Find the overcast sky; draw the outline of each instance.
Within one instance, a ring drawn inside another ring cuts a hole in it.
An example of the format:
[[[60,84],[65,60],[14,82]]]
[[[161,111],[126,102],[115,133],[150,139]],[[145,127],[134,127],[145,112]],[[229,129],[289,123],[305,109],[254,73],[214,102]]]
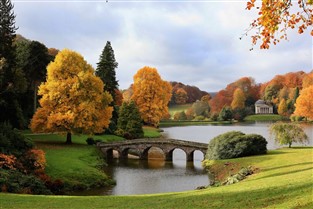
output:
[[[289,33],[289,41],[272,47],[268,50],[261,50],[257,47],[252,51],[248,51],[251,47],[251,41],[249,37],[238,40],[255,16],[254,12],[244,10],[247,2],[238,0],[230,1],[215,1],[211,0],[203,1],[147,1],[115,1],[111,0],[107,3],[103,1],[89,1],[31,0],[12,0],[16,16],[16,24],[19,28],[17,32],[27,38],[44,43],[48,48],[69,49],[79,52],[95,69],[101,53],[107,41],[111,41],[119,67],[116,71],[121,90],[127,88],[133,81],[133,75],[141,68],[145,66],[155,67],[163,79],[169,81],[177,81],[196,86],[203,90],[210,92],[220,90],[230,83],[244,76],[252,76],[258,83],[270,80],[274,75],[301,70],[309,73],[312,69],[312,38],[308,33],[299,36],[293,32]]]

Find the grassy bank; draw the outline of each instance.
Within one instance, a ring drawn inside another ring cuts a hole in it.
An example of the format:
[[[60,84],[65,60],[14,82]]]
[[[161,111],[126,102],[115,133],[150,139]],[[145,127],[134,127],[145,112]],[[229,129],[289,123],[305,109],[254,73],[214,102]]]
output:
[[[275,114],[260,114],[258,115],[250,115],[248,116],[243,120],[248,121],[280,121],[284,119],[282,116]]]
[[[193,105],[191,104],[185,104],[181,105],[170,105],[169,108],[169,112],[171,116],[172,119],[174,115],[177,111],[178,112],[185,111]]]
[[[259,168],[259,172],[236,184],[225,186],[211,188],[202,190],[173,193],[136,196],[109,196],[105,197],[101,196],[85,197],[63,196],[39,196],[8,194],[0,194],[0,208],[102,208],[185,208],[268,208],[313,208],[312,196],[313,148],[293,148],[270,151],[267,155],[257,156],[227,160],[233,163],[238,163],[242,165],[252,165]],[[220,161],[221,164],[226,161]]]
[[[159,129],[152,127],[148,126],[144,126],[143,128],[144,134],[144,138],[157,138],[161,137],[160,129]]]
[[[160,127],[166,127],[183,126],[191,126],[202,125],[215,124],[213,125],[222,124],[230,124],[233,122],[229,121],[173,121],[169,120],[167,121],[161,121],[160,123]]]
[[[104,162],[97,150],[94,146],[87,145],[86,140],[89,136],[85,135],[74,135],[72,140],[74,144],[70,145],[65,145],[65,136],[54,134],[24,134],[31,138],[35,143],[37,147],[44,150],[46,154],[47,165],[46,168],[46,173],[54,179],[60,179],[65,183],[66,190],[81,189],[85,189],[107,185],[114,183],[101,169],[101,166],[103,166]],[[110,135],[99,135],[92,138],[104,141],[109,141],[122,140],[122,138]]]

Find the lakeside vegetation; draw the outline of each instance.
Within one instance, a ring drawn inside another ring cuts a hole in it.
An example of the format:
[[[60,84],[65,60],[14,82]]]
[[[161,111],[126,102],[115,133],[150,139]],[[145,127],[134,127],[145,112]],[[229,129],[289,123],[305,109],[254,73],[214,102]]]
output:
[[[282,115],[274,114],[261,114],[257,115],[250,115],[244,118],[245,121],[279,121],[284,120],[284,117],[280,116]]]
[[[147,195],[117,196],[109,196],[105,197],[101,196],[84,197],[64,196],[40,196],[9,194],[0,194],[1,208],[96,208],[189,208],[282,208],[312,208],[313,204],[311,200],[313,182],[312,181],[313,147],[308,148],[287,148],[270,151],[265,155],[225,160],[216,161],[216,165],[225,168],[225,163],[239,164],[240,166],[247,166],[252,165],[260,170],[239,183],[226,186],[214,187],[202,190],[173,193]]]
[[[230,124],[233,122],[229,121],[180,121],[168,120],[166,121],[161,121],[160,123],[160,127],[166,127],[183,126],[198,125],[202,125],[215,124],[213,125],[222,124]]]

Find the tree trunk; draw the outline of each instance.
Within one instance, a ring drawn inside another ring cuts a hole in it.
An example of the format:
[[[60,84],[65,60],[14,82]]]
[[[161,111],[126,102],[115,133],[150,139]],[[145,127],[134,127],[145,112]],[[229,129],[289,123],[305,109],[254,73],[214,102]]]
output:
[[[69,132],[67,133],[66,144],[72,144],[71,135],[71,133]]]
[[[291,148],[291,144],[293,143],[289,143],[289,148]]]

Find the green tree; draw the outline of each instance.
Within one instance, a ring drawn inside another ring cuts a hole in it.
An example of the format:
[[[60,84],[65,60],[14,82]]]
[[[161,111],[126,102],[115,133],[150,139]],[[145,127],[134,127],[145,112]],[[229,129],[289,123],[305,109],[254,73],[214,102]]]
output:
[[[198,101],[194,102],[191,108],[192,108],[195,116],[202,116],[206,117],[208,116],[210,111],[210,107],[208,102],[204,100],[205,101],[200,100],[202,101],[196,100]]]
[[[18,41],[16,41],[16,52],[17,66],[24,72],[27,83],[27,90],[21,97],[21,106],[22,104],[24,114],[26,119],[30,119],[35,112],[37,108],[38,99],[37,98],[37,93],[39,84],[45,80],[46,72],[46,68],[49,63],[53,57],[49,55],[47,47],[43,44],[37,41],[28,41],[25,39],[21,39]]]
[[[231,120],[233,116],[233,114],[231,108],[224,106],[220,112],[218,118],[219,120],[224,121]]]
[[[187,120],[187,116],[185,112],[183,111],[179,111],[181,112],[176,112],[174,115],[174,120]]]
[[[279,104],[278,109],[278,114],[284,116],[288,115],[288,108],[287,103],[285,99],[282,99]]]
[[[143,137],[144,133],[142,127],[142,121],[139,110],[135,103],[132,101],[130,102],[124,102],[120,108],[119,111],[119,115],[116,134],[124,137],[128,139],[139,138]]]
[[[0,57],[3,61],[2,68],[0,72],[0,108],[1,112],[0,117],[0,123],[7,121],[13,125],[11,126],[20,128],[25,125],[25,120],[23,116],[23,112],[21,106],[19,102],[19,94],[24,92],[26,88],[26,82],[24,77],[24,73],[19,69],[16,68],[15,47],[13,43],[16,35],[15,33],[17,29],[15,26],[15,16],[13,10],[13,6],[10,0],[0,0]]]
[[[116,74],[115,70],[118,66],[118,64],[115,59],[114,51],[109,40],[107,42],[100,56],[99,61],[97,64],[96,73],[97,76],[101,78],[104,84],[105,82],[104,91],[108,92],[112,95],[113,99],[113,100],[110,105],[111,106],[113,107],[112,117],[108,131],[112,133],[116,130],[116,126],[118,119],[118,109],[116,106],[116,91],[118,88],[118,82],[116,79]]]
[[[103,83],[100,78],[94,75],[94,68],[85,61],[81,55],[75,52],[65,49],[58,53],[54,61],[49,64],[47,68],[47,78],[46,82],[40,85],[38,94],[42,96],[39,102],[41,107],[38,108],[31,121],[31,126],[32,131],[37,133],[48,132],[67,133],[67,138],[66,143],[72,144],[71,133],[78,133],[91,134],[103,132],[104,128],[108,127],[112,111],[112,107],[108,106],[112,100],[111,95],[107,92],[103,92]]]
[[[279,122],[272,124],[269,129],[270,129],[270,134],[275,137],[275,141],[282,145],[286,145],[288,144],[290,148],[293,142],[299,143],[303,143],[308,142],[308,137],[302,128],[298,124],[290,123]]]

